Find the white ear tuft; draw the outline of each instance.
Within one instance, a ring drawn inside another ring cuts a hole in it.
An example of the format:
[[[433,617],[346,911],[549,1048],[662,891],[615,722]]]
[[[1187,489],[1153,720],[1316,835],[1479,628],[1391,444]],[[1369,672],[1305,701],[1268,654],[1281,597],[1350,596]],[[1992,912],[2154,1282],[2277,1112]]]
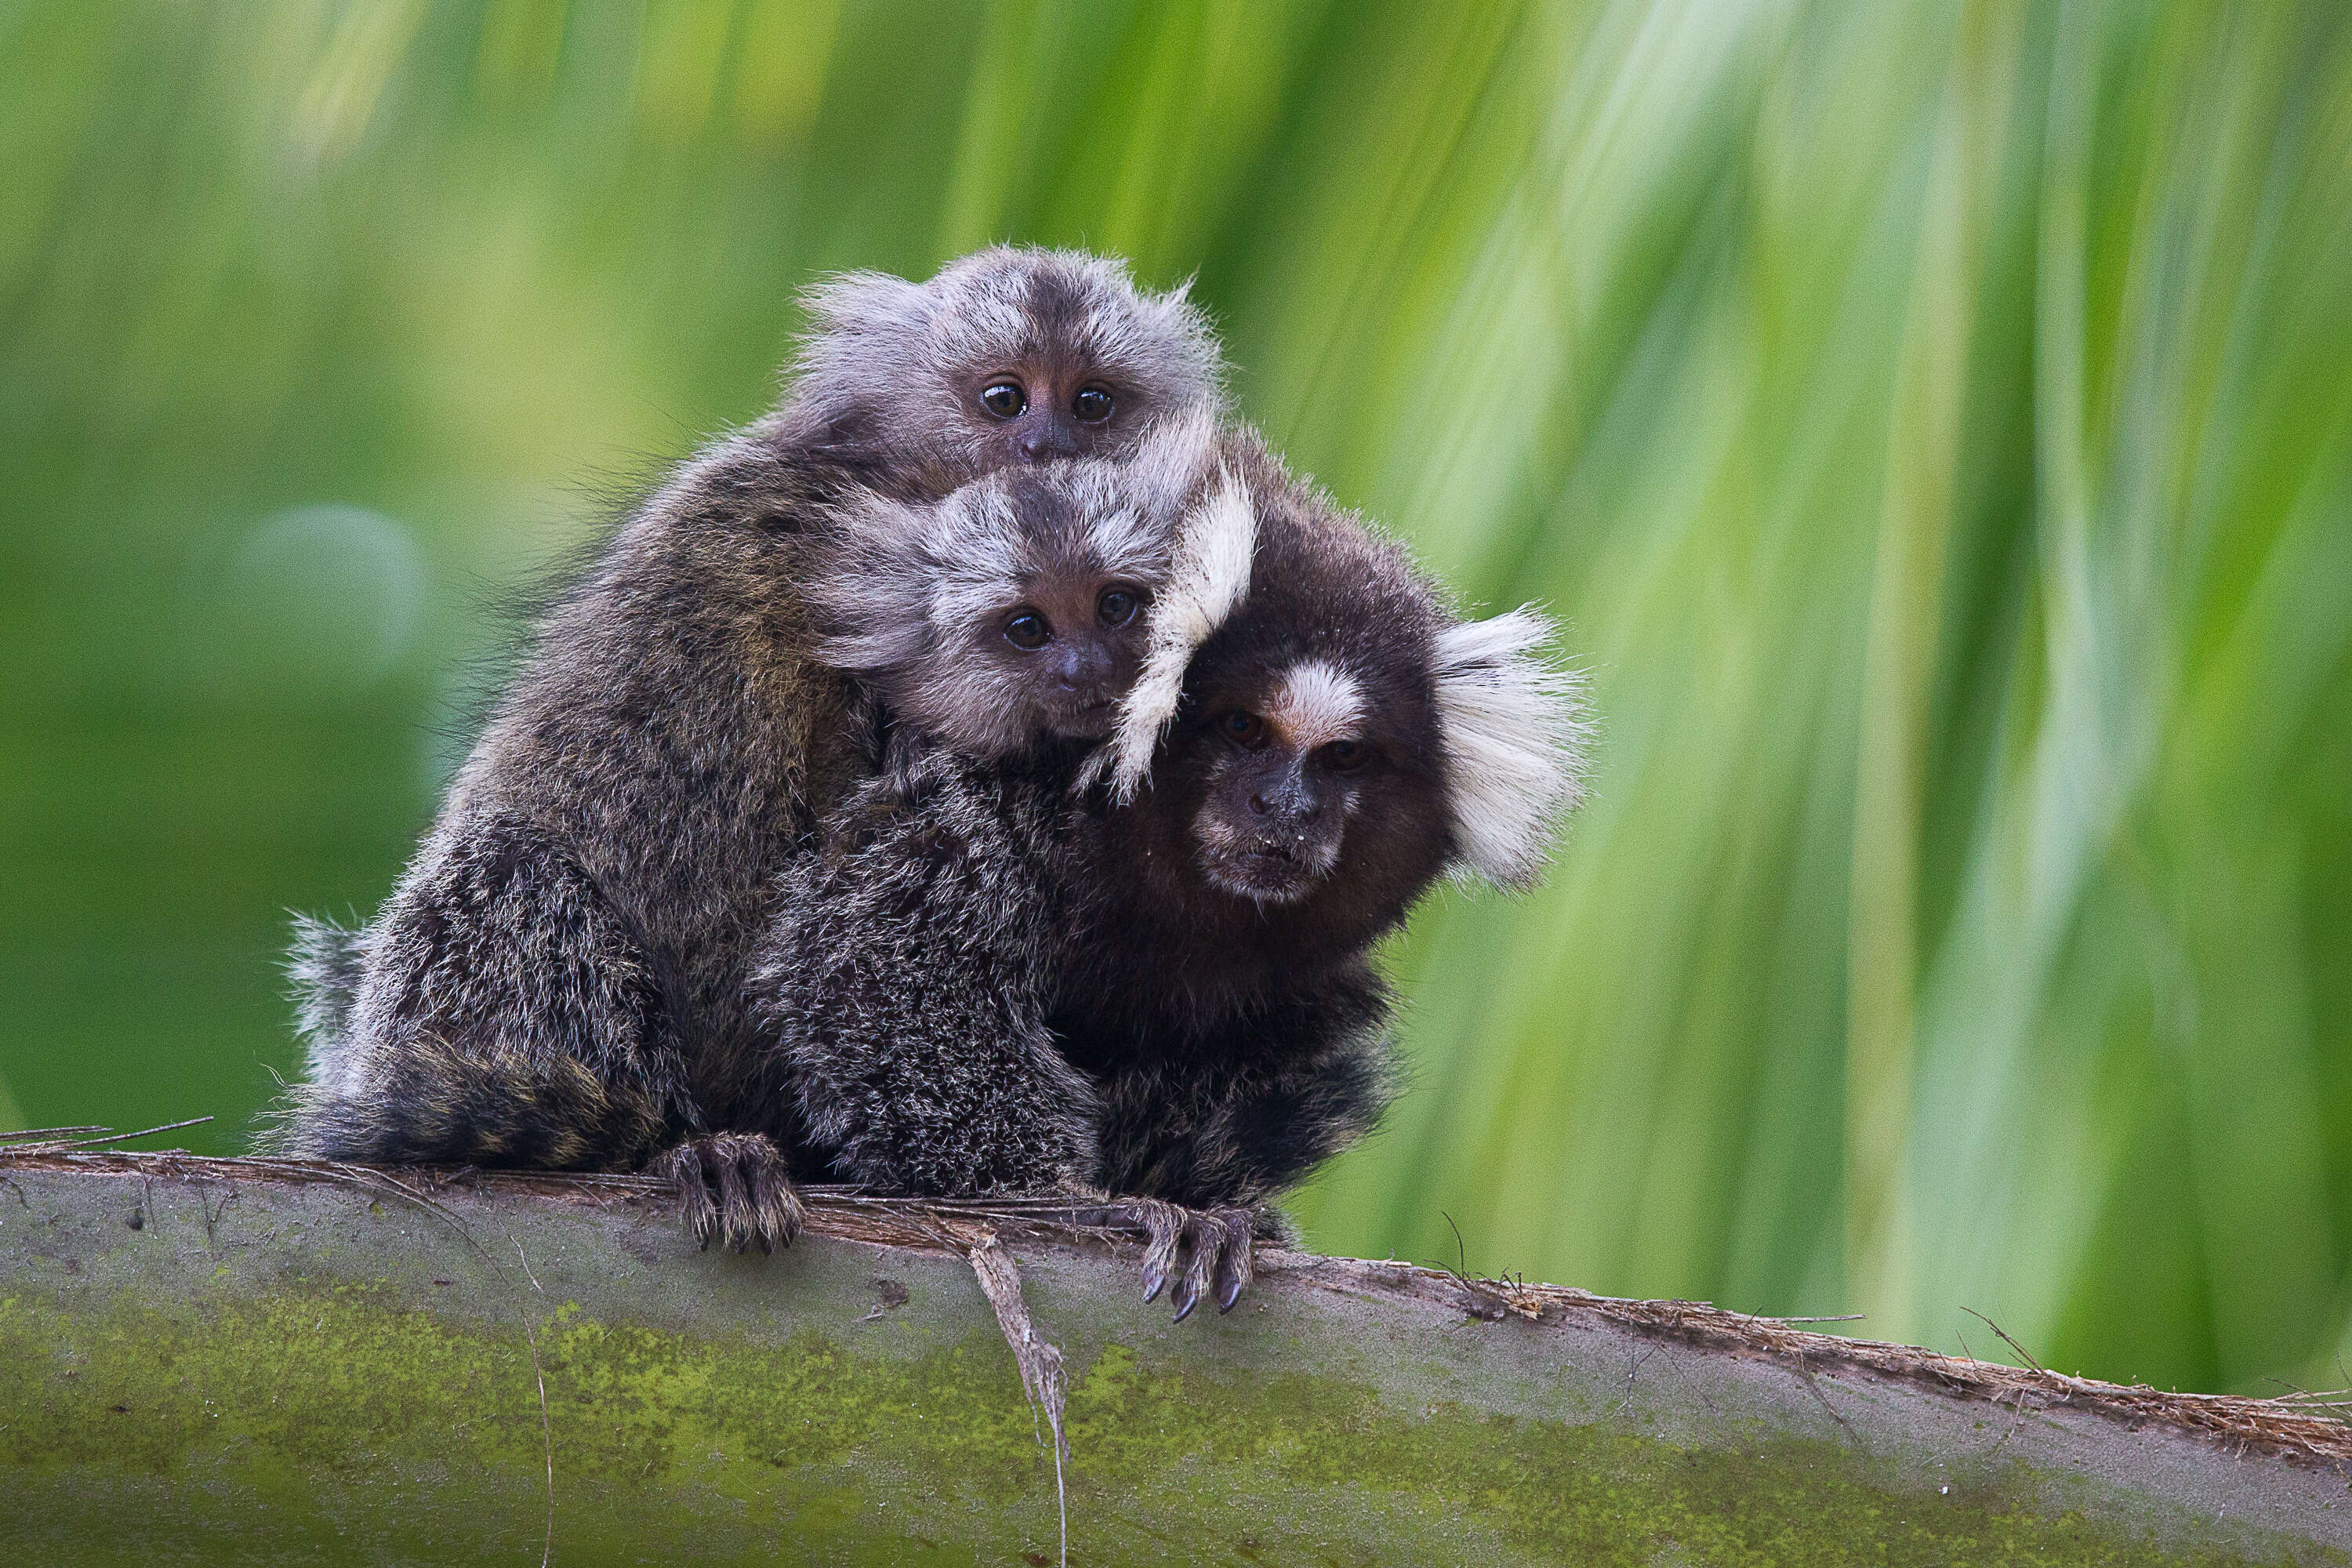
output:
[[[1122,484],[1140,495],[1146,510],[1166,517],[1196,498],[1218,453],[1218,420],[1213,408],[1193,405],[1157,416],[1139,437],[1134,453],[1123,464]],[[1180,519],[1175,531],[1180,540],[1194,526],[1192,518]]]
[[[863,386],[893,384],[905,374],[905,363],[926,329],[935,301],[923,287],[884,272],[858,271],[835,274],[806,286],[798,296],[807,323],[787,367],[787,383],[793,395],[824,410],[855,404]]]
[[[1448,774],[1449,804],[1457,847],[1457,868],[1507,889],[1525,889],[1540,872],[1561,817],[1583,798],[1582,772],[1591,727],[1581,676],[1547,665],[1535,653],[1552,640],[1553,626],[1529,606],[1502,616],[1448,626],[1438,636],[1435,688]]]
[[[1116,801],[1131,799],[1147,775],[1152,754],[1181,699],[1184,673],[1193,654],[1247,596],[1256,539],[1256,514],[1246,485],[1228,468],[1223,467],[1182,522],[1168,581],[1153,602],[1146,652],[1140,675],[1124,700],[1118,730],[1106,746]]]

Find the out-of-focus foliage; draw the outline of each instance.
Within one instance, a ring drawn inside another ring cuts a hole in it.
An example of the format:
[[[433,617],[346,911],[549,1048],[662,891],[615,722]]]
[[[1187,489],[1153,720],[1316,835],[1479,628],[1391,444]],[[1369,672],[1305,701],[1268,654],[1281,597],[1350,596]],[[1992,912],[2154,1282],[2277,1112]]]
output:
[[[1243,409],[1339,495],[1400,529],[1475,604],[1545,600],[1566,618],[1604,719],[1594,800],[1537,895],[1436,898],[1392,952],[1418,1084],[1379,1141],[1336,1164],[1300,1205],[1322,1247],[1454,1261],[1458,1224],[1468,1266],[1781,1312],[1869,1311],[1868,1333],[1993,1351],[1970,1306],[2055,1364],[2199,1388],[2336,1373],[2352,1286],[2352,26],[2341,5],[1832,3],[848,5],[593,0],[41,1],[0,13],[0,1112],[131,1125],[212,1110],[226,1148],[295,1058],[271,963],[286,906],[363,913],[386,891],[454,759],[501,592],[581,533],[612,490],[768,403],[803,280],[844,265],[913,273],[997,237],[1120,250],[1159,284],[1192,273],[1226,330]]]

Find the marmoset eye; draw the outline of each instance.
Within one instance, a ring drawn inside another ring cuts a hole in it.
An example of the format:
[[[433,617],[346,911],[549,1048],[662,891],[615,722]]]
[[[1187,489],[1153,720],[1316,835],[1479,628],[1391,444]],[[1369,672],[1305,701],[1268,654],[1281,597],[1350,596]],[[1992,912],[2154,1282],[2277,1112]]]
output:
[[[1265,738],[1264,722],[1258,716],[1247,712],[1236,711],[1227,714],[1220,722],[1220,729],[1226,738],[1244,750],[1255,750],[1264,744]]]
[[[1097,602],[1097,619],[1104,627],[1119,627],[1133,619],[1140,605],[1140,596],[1137,592],[1124,588],[1111,588],[1103,592]]]
[[[1327,765],[1334,772],[1345,773],[1358,771],[1370,759],[1370,747],[1354,740],[1344,740],[1327,744],[1322,752]]]
[[[1114,411],[1114,398],[1109,390],[1102,386],[1090,384],[1080,388],[1073,399],[1072,413],[1080,423],[1096,424],[1107,420]]]
[[[980,395],[980,400],[984,408],[998,418],[1009,420],[1021,415],[1028,406],[1024,391],[1017,382],[1006,380],[991,384]]]
[[[1024,650],[1034,650],[1043,647],[1052,640],[1052,630],[1048,622],[1034,611],[1021,611],[1007,620],[1004,626],[1004,635],[1009,643]]]

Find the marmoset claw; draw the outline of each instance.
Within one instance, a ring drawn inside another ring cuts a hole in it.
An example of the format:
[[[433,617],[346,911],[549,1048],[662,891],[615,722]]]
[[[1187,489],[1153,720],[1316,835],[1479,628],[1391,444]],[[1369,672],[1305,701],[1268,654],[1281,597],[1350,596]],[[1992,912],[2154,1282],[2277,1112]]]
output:
[[[687,1141],[660,1159],[654,1169],[679,1184],[682,1217],[701,1247],[707,1250],[714,1239],[739,1254],[756,1243],[764,1254],[790,1242],[801,1228],[803,1210],[781,1154],[765,1136],[758,1134],[718,1134]]]
[[[1244,1209],[1227,1209],[1219,1215],[1228,1235],[1218,1279],[1218,1308],[1221,1314],[1229,1312],[1254,1278],[1254,1240],[1255,1216]]]
[[[1101,1212],[1108,1219],[1142,1228],[1148,1239],[1143,1263],[1143,1300],[1152,1301],[1174,1279],[1171,1300],[1174,1321],[1182,1321],[1204,1298],[1214,1298],[1221,1314],[1230,1310],[1253,1277],[1252,1237],[1253,1215],[1244,1209],[1194,1210],[1151,1198],[1130,1198],[1118,1201]]]
[[[1143,1263],[1143,1300],[1147,1302],[1156,1300],[1178,1263],[1184,1210],[1154,1199],[1135,1199],[1125,1205],[1129,1216],[1143,1225],[1149,1238]]]
[[[1190,1261],[1182,1285],[1183,1296],[1173,1300],[1180,1322],[1199,1300],[1213,1296],[1221,1314],[1230,1311],[1254,1274],[1251,1216],[1244,1210],[1229,1209],[1195,1213],[1187,1227],[1191,1246]]]

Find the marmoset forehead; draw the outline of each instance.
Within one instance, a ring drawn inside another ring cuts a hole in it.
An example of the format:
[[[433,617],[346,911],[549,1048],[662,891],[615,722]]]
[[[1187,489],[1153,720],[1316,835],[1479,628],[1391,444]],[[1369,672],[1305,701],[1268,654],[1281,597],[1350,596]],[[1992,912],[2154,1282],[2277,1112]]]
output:
[[[1259,716],[1284,742],[1304,751],[1345,739],[1412,747],[1430,717],[1427,703],[1411,682],[1402,682],[1386,661],[1347,638],[1334,637],[1276,637],[1274,647],[1234,647],[1199,669],[1185,710],[1207,719],[1230,711],[1245,711]]]
[[[1301,750],[1361,736],[1369,715],[1369,701],[1364,685],[1350,672],[1323,659],[1309,659],[1281,672],[1275,682],[1263,716],[1285,742]]]
[[[1080,377],[1103,376],[1124,385],[1142,374],[1142,357],[1132,353],[1132,345],[1108,344],[1089,338],[1075,338],[1032,321],[1005,321],[982,324],[953,323],[943,335],[942,358],[956,368],[956,374],[968,378],[1003,374],[1014,374],[1032,384],[1058,383]]]
[[[1149,574],[1165,571],[1176,520],[1129,491],[1118,465],[1075,460],[1045,470],[1005,471],[975,484],[963,500],[982,526],[1007,542],[1006,560],[1023,572],[1096,570]]]
[[[1124,579],[1149,592],[1166,573],[1167,546],[1108,526],[1121,520],[1073,517],[1064,529],[1037,533],[1006,532],[969,541],[972,547],[937,574],[928,587],[931,619],[943,626],[981,620],[1033,594],[1073,584],[1090,584],[1107,579]]]
[[[1091,369],[1120,371],[1168,334],[1145,320],[1139,300],[1122,280],[1087,276],[1067,267],[1041,261],[1028,266],[1000,268],[973,277],[949,279],[932,325],[943,351],[971,369],[1024,370],[1055,375]]]

